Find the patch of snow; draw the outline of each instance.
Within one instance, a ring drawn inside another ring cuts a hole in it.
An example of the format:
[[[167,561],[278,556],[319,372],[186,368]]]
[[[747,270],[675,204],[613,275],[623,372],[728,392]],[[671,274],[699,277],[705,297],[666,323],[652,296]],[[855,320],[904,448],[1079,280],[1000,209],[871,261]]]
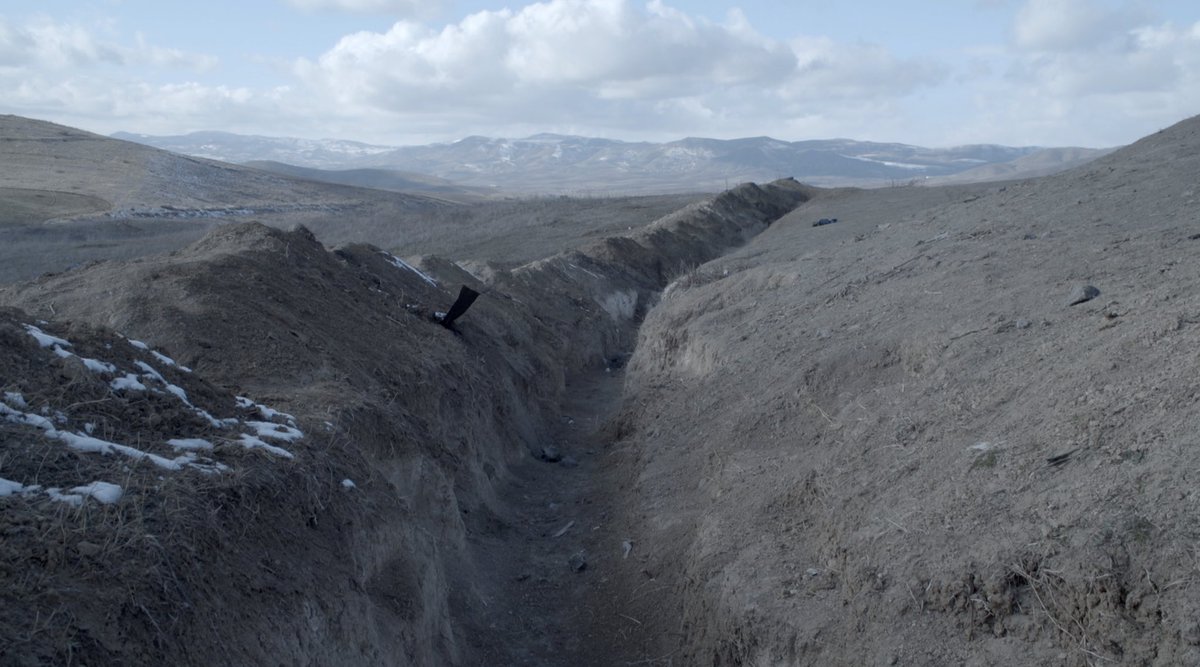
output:
[[[245,425],[253,429],[257,432],[258,437],[270,438],[287,442],[293,442],[304,437],[303,432],[296,428],[279,424],[273,422],[253,421],[246,421]]]
[[[292,453],[282,448],[268,444],[259,438],[249,434],[241,434],[239,439],[242,445],[247,449],[263,449],[272,454],[290,459],[295,457]]]
[[[194,407],[189,400],[185,390],[178,386],[170,383],[166,383],[165,387],[167,391],[179,398],[184,403],[192,407]]]
[[[841,156],[860,161],[873,163],[891,167],[912,170],[925,170],[929,167],[925,165],[898,162],[875,159],[869,157],[848,155]]]
[[[347,478],[342,480],[341,485],[344,488],[348,489],[352,489],[356,488],[356,484],[351,480]]]
[[[175,438],[167,440],[168,445],[178,450],[209,450],[213,449],[213,445],[207,440],[200,438]]]
[[[281,412],[264,405],[256,403],[253,400],[243,396],[237,396],[236,401],[238,406],[244,409],[257,409],[264,419],[270,420],[276,417],[283,417],[290,425],[294,426],[296,421],[294,416],[290,414]]]
[[[115,452],[136,460],[147,460],[162,468],[170,470],[181,470],[191,459],[186,456],[169,459],[128,446],[103,440],[82,434],[59,431],[49,431],[47,435],[63,441],[71,448],[81,452],[107,454]]]
[[[55,343],[53,351],[56,355],[61,358],[69,358],[75,356],[72,352],[66,350],[61,346]]]
[[[230,468],[223,464],[217,462],[211,463],[196,463],[194,462],[190,464],[191,468],[205,474],[217,474],[226,471]]]
[[[388,253],[382,252],[390,260],[392,264],[398,268],[405,269],[414,273],[421,277],[424,281],[432,286],[437,287],[438,285],[437,281],[430,276],[400,259]]]
[[[161,362],[173,367],[179,368],[180,370],[189,373],[193,372],[190,368],[180,365],[171,358],[158,352],[153,350],[149,350],[152,355]]]
[[[54,430],[53,422],[42,416],[30,413],[26,413],[12,408],[5,404],[0,403],[0,416],[4,416],[5,420],[13,423],[24,424],[45,430],[52,431]]]
[[[122,497],[123,493],[122,487],[118,485],[101,481],[96,481],[86,485],[75,487],[69,490],[74,494],[80,494],[83,496],[90,496],[102,504],[112,504],[118,501]]]
[[[4,396],[6,401],[10,404],[19,408],[26,408],[29,406],[20,392],[5,392]]]
[[[139,349],[148,351],[150,348],[146,343],[136,340],[127,338],[128,342],[134,347]]]
[[[101,373],[107,373],[111,374],[115,373],[117,369],[116,366],[110,363],[88,358],[79,357],[81,360],[88,369],[94,372]]]
[[[27,332],[38,341],[39,346],[44,348],[54,345],[65,347],[70,347],[71,343],[65,340],[46,333],[36,326],[26,324],[24,326]]]
[[[135,361],[135,365],[141,369],[142,369],[144,375],[146,375],[164,384],[169,384],[165,379],[155,368],[144,362],[139,360],[140,361]]]
[[[135,365],[144,371],[143,376],[159,381],[169,393],[173,394],[195,413],[216,428],[223,428],[227,425],[227,421],[217,419],[204,409],[198,407],[191,403],[184,389],[167,381],[153,366],[141,361],[136,361]]]
[[[84,429],[87,434],[90,435],[94,432],[95,428],[95,424],[90,422],[84,424]]]
[[[20,483],[2,478],[0,478],[0,497],[4,497],[16,494],[25,495],[37,491],[41,487],[37,485],[25,486]]]
[[[137,376],[128,372],[125,376],[117,378],[111,381],[110,386],[116,391],[126,390],[147,391],[147,387],[140,381]]]
[[[76,494],[63,494],[59,488],[49,488],[45,490],[52,500],[66,503],[75,507],[80,507],[83,502],[83,496]]]

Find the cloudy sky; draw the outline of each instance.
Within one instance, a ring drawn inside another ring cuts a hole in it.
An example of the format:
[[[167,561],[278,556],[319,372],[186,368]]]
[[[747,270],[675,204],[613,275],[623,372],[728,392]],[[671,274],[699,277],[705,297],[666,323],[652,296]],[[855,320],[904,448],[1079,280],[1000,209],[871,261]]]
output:
[[[632,140],[668,140],[691,136],[726,138],[767,135],[786,140],[841,137],[943,146],[973,143],[1103,146],[1123,144],[1200,112],[1200,4],[1194,0],[547,0],[216,0],[183,3],[151,0],[0,0],[0,111],[49,120],[107,134],[119,130],[156,134],[211,130],[279,136],[350,139],[393,145],[453,140],[472,134],[509,137],[556,132]]]

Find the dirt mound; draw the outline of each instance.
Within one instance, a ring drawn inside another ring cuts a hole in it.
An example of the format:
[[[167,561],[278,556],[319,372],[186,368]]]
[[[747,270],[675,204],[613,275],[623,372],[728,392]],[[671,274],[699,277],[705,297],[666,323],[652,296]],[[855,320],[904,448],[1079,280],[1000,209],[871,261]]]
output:
[[[0,468],[6,481],[4,559],[13,573],[36,556],[45,526],[73,536],[38,570],[38,595],[25,599],[23,578],[5,590],[5,660],[111,663],[477,664],[481,658],[510,663],[528,637],[502,636],[486,597],[497,563],[482,546],[509,530],[510,511],[495,497],[512,464],[540,451],[560,424],[559,404],[569,377],[628,355],[634,327],[654,291],[690,262],[704,261],[752,236],[807,196],[798,184],[747,186],[654,225],[646,234],[560,255],[480,283],[446,262],[408,263],[369,245],[327,250],[305,229],[286,232],[256,224],[224,226],[180,252],[122,263],[102,263],[0,291],[0,301],[26,309],[10,315],[12,373],[3,375],[4,390],[21,396],[7,403],[4,443],[31,441]],[[449,307],[458,285],[460,279],[485,291],[456,332],[442,327],[431,316]],[[20,329],[26,322],[62,339],[73,357],[53,362],[41,376],[30,370],[57,354]],[[91,456],[83,469],[67,435],[111,437],[110,457]],[[65,505],[42,489],[82,496],[92,481],[118,485],[89,487],[93,498]],[[166,363],[113,332],[129,335],[171,355],[175,367]],[[128,396],[113,383],[127,372],[148,389]],[[36,457],[52,450],[63,468],[41,473]],[[79,371],[77,357],[112,365],[112,372]],[[280,451],[257,445],[247,451],[239,427]],[[305,435],[282,445],[270,433],[294,433]],[[43,425],[42,406],[66,420]],[[75,539],[104,547],[83,555]],[[183,468],[162,476],[160,459]],[[567,270],[590,276],[582,288]],[[137,516],[137,530],[123,528],[127,516]],[[154,561],[136,555],[150,543]],[[185,443],[173,460],[171,439]],[[137,362],[152,364],[161,381]]]
[[[1044,180],[974,189],[899,188],[818,195],[739,250],[674,284],[644,323],[629,371],[619,447],[633,469],[620,488],[644,551],[637,566],[655,574],[653,602],[628,594],[630,616],[660,620],[637,630],[662,640],[660,653],[684,664],[1193,664],[1200,661],[1194,546],[1199,533],[1190,482],[1200,471],[1189,451],[1198,443],[1200,274],[1193,259],[1200,234],[1193,174],[1200,168],[1200,119],[1191,119],[1080,169]],[[837,225],[811,226],[820,217],[839,217]]]

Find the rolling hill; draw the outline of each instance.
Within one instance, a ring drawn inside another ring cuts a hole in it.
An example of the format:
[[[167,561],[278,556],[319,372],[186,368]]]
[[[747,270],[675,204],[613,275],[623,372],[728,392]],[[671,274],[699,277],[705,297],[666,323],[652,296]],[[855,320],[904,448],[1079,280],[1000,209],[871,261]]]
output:
[[[344,142],[320,142],[218,133],[199,133],[177,136],[118,135],[180,153],[208,156],[234,162],[269,160],[318,169],[378,168],[427,174],[463,185],[520,193],[612,193],[685,192],[720,190],[744,181],[760,181],[789,176],[817,185],[891,185],[953,175],[983,166],[1007,164],[1007,176],[1020,179],[1030,166],[1041,174],[1074,165],[1089,151],[1043,152],[1034,166],[1012,161],[1041,152],[1041,148],[982,145],[936,149],[893,143],[876,143],[840,139],[788,142],[762,137],[727,140],[691,138],[665,143],[631,142],[544,133],[522,139],[502,139],[474,136],[450,143],[390,148],[379,146],[339,148]],[[316,151],[313,146],[330,146]]]

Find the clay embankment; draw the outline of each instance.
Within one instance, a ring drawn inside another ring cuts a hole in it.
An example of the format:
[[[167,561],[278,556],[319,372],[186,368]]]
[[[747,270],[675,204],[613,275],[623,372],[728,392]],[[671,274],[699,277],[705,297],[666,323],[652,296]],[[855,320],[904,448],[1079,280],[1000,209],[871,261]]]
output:
[[[3,381],[8,412],[60,414],[52,430],[30,416],[5,420],[2,435],[13,446],[0,476],[29,487],[104,479],[123,488],[119,501],[65,505],[33,492],[5,495],[3,565],[7,574],[2,623],[4,660],[105,663],[473,664],[491,640],[464,637],[464,628],[486,628],[495,609],[479,605],[479,582],[490,573],[470,552],[474,534],[489,534],[508,509],[494,489],[555,431],[567,377],[629,354],[637,324],[657,290],[682,272],[746,241],[807,196],[793,181],[763,187],[745,185],[632,233],[498,275],[456,335],[429,320],[430,312],[445,309],[466,272],[431,258],[421,265],[426,275],[370,246],[327,251],[305,230],[287,233],[252,224],[224,226],[180,253],[117,264],[100,264],[3,291],[0,302],[24,309],[8,314],[9,360]],[[183,463],[166,473],[147,473],[145,461],[174,455],[170,441],[208,442],[206,461],[223,464],[219,474],[200,474]],[[86,364],[34,380],[31,368],[63,369],[78,363],[43,346],[22,328],[42,319],[44,329],[111,366]],[[96,450],[62,450],[63,433],[86,433],[146,454],[131,461]],[[125,344],[115,331],[169,354],[189,371],[112,352]],[[288,458],[248,442],[236,429],[254,429],[268,440],[294,428],[305,435],[287,441]],[[183,397],[183,416],[163,416],[160,402]],[[275,426],[249,426],[258,403],[295,418],[263,410],[257,419]],[[50,452],[62,465],[47,473],[37,462]]]

